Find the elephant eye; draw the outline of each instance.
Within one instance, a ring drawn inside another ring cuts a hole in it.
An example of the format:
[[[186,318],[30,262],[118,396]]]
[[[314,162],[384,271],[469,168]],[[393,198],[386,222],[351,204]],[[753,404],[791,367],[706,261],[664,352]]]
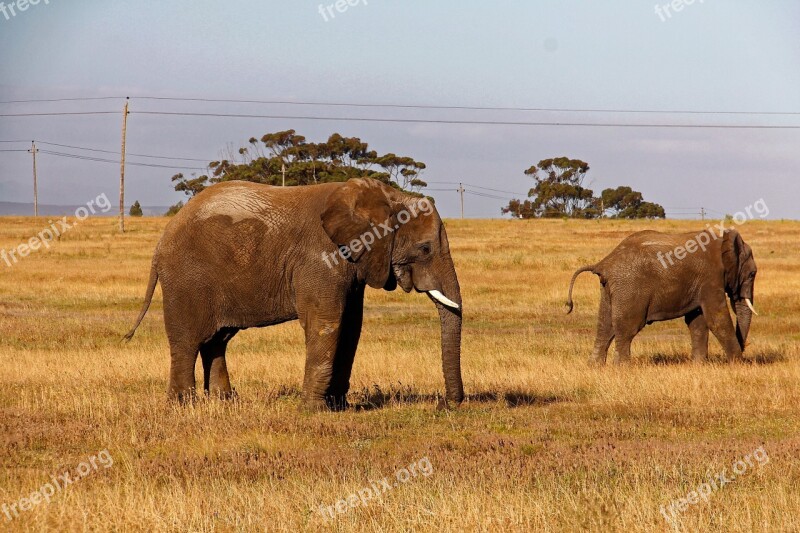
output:
[[[427,244],[427,243],[420,246],[420,250],[423,255],[429,255],[431,252],[431,248],[430,244]]]

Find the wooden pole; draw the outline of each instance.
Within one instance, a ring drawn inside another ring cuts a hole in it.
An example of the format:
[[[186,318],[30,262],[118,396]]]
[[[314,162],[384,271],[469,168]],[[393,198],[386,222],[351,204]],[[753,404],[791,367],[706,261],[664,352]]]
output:
[[[28,151],[32,153],[33,161],[33,182],[34,204],[34,216],[37,217],[39,216],[38,205],[38,192],[37,175],[36,154],[38,150],[35,145],[35,141],[32,141],[32,148]]]
[[[459,187],[458,191],[460,194],[461,217],[462,221],[464,218],[464,194],[465,190],[462,183],[459,183]]]
[[[123,112],[122,132],[121,153],[121,165],[120,184],[119,207],[120,210],[119,215],[119,222],[120,232],[124,233],[125,229],[124,224],[124,186],[125,166],[126,144],[127,119],[128,113],[128,99],[126,96],[126,101]]]

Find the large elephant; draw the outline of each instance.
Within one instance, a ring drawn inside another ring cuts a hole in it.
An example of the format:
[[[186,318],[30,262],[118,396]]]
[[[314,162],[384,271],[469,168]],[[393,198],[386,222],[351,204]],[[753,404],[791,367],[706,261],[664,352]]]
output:
[[[630,361],[630,346],[633,338],[646,324],[683,317],[690,331],[694,361],[703,361],[707,358],[709,330],[716,336],[730,361],[740,358],[745,347],[753,313],[754,285],[757,269],[751,248],[743,240],[738,231],[708,229],[698,233],[668,234],[648,230],[635,233],[625,239],[607,256],[596,264],[581,268],[574,273],[569,288],[568,313],[573,310],[572,289],[578,274],[588,271],[599,276],[602,287],[596,339],[590,363],[604,365],[611,340],[616,339],[616,364]],[[728,296],[737,318],[735,330],[725,301]]]
[[[365,285],[380,289],[426,292],[437,306],[441,325],[441,345],[446,394],[440,408],[463,401],[460,355],[462,317],[460,288],[443,224],[433,205],[373,179],[353,179],[348,182],[286,188],[236,181],[213,185],[196,196],[168,224],[154,254],[145,301],[135,325],[125,338],[130,339],[146,313],[158,280],[162,284],[165,325],[171,352],[169,395],[182,401],[195,396],[194,368],[199,350],[204,370],[204,391],[225,397],[232,394],[225,356],[227,344],[239,330],[276,324],[298,319],[304,330],[307,355],[303,388],[304,406],[312,410],[344,407],[353,362],[361,331]]]

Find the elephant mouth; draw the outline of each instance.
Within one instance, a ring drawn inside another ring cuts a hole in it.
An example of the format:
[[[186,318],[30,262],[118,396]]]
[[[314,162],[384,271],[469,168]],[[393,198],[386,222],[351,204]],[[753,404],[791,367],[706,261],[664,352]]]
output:
[[[425,289],[415,286],[411,270],[407,265],[393,265],[392,270],[393,276],[391,276],[400,287],[408,294],[412,289],[418,292],[427,294],[435,301],[451,309],[456,311],[460,309],[460,305],[443,294],[440,290],[432,288]]]
[[[392,270],[396,285],[398,285],[407,293],[411,292],[414,286],[410,268],[405,265],[393,265]]]

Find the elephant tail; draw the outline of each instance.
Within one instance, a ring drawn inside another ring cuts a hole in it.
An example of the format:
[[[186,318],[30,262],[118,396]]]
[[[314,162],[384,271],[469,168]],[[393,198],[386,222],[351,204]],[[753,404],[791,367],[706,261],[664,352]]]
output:
[[[597,265],[589,265],[579,269],[573,274],[569,288],[568,301],[566,302],[567,308],[568,306],[567,314],[571,313],[574,307],[572,297],[572,292],[574,284],[577,278],[581,273],[586,272],[593,272]]]
[[[155,258],[152,263],[148,285],[143,305],[139,315],[132,329],[124,336],[123,340],[126,342],[130,341],[144,318],[149,308],[158,280],[158,276]]]

